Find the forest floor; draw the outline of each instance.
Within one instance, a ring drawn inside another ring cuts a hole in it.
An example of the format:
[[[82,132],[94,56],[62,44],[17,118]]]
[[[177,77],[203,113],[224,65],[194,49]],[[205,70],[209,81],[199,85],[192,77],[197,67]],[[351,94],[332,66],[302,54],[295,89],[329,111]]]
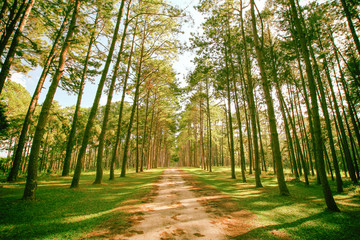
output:
[[[152,169],[139,174],[130,168],[126,178],[120,178],[110,181],[108,172],[105,172],[103,184],[93,185],[95,171],[83,172],[79,189],[70,189],[71,177],[61,177],[59,173],[43,174],[39,177],[36,201],[21,201],[26,177],[21,176],[16,183],[5,183],[6,175],[0,176],[0,239],[42,239],[46,240],[55,239],[161,239],[165,240],[184,239],[287,239],[301,240],[308,239],[347,240],[360,239],[360,186],[352,184],[349,178],[344,178],[344,193],[336,193],[336,182],[329,180],[335,200],[342,212],[336,213],[326,211],[322,188],[316,181],[316,176],[310,176],[310,185],[305,185],[304,181],[295,181],[290,172],[286,172],[286,181],[291,195],[286,197],[280,195],[275,174],[271,171],[262,172],[261,179],[263,187],[258,189],[255,185],[255,176],[249,173],[245,183],[241,178],[231,179],[230,167],[214,167],[212,173],[198,168],[188,168]],[[121,173],[116,171],[116,177]]]
[[[131,214],[129,221],[131,224],[127,230],[119,232],[116,227],[117,223],[114,219],[109,219],[106,223],[101,225],[94,231],[86,235],[83,239],[100,239],[104,238],[109,239],[158,239],[166,240],[183,239],[202,239],[215,240],[228,239],[233,236],[237,236],[247,232],[256,226],[256,216],[250,212],[245,210],[240,210],[236,201],[214,189],[199,187],[199,183],[195,181],[193,177],[180,169],[171,168],[164,171],[160,180],[155,184],[151,195],[145,203],[140,205],[135,205],[128,210]]]
[[[263,188],[256,188],[254,184],[255,180],[253,176],[248,176],[247,182],[243,183],[240,179],[230,179],[230,168],[214,168],[213,173],[194,168],[176,169],[165,169],[159,181],[154,184],[150,195],[141,200],[142,204],[123,203],[128,207],[122,210],[127,211],[127,221],[128,225],[124,228],[118,229],[118,220],[115,218],[107,220],[81,239],[159,239],[164,240],[187,239],[325,239],[359,239],[360,233],[360,188],[351,184],[349,180],[345,180],[345,192],[340,194],[334,192],[334,196],[341,210],[340,214],[326,211],[321,186],[316,184],[316,178],[311,176],[311,186],[306,186],[302,181],[293,181],[290,175],[287,175],[287,182],[291,195],[287,197],[279,196],[276,178],[272,173],[262,173]],[[331,180],[331,185],[334,189],[336,184]]]

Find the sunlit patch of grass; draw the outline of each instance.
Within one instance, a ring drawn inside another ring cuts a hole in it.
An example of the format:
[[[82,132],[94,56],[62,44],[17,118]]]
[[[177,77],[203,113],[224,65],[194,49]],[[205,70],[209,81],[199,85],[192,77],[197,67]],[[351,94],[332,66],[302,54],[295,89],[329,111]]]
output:
[[[164,169],[156,169],[141,173],[136,173],[130,171],[125,179],[117,177],[114,181],[109,181],[109,175],[104,173],[103,184],[99,185],[92,185],[95,177],[95,172],[84,172],[81,177],[79,189],[69,189],[72,177],[60,177],[56,175],[44,175],[40,177],[37,192],[37,200],[32,202],[28,202],[20,200],[22,196],[24,187],[24,181],[13,183],[0,183],[0,239],[76,239],[93,229],[97,225],[114,216],[127,216],[120,209],[125,201],[132,200],[138,200],[133,203],[140,203],[142,197],[149,193],[152,184],[159,176]],[[124,225],[126,221],[121,221],[119,225]],[[117,172],[115,176],[121,175]]]
[[[348,179],[344,179],[344,193],[336,193],[336,183],[330,180],[331,187],[333,191],[335,199],[341,211],[340,213],[332,213],[325,210],[326,207],[321,186],[316,184],[316,178],[310,176],[310,186],[306,186],[304,182],[289,181],[293,179],[290,175],[286,176],[288,186],[291,196],[286,197],[280,196],[275,175],[271,173],[262,173],[261,180],[264,187],[260,188],[255,188],[255,179],[254,175],[247,175],[247,182],[243,184],[240,174],[238,174],[238,179],[230,179],[230,168],[219,168],[215,167],[211,173],[199,169],[191,168],[186,168],[187,171],[197,176],[197,179],[206,184],[214,187],[220,191],[225,193],[237,200],[242,209],[248,210],[257,215],[258,226],[247,233],[237,237],[239,239],[278,239],[273,233],[277,231],[283,231],[287,233],[291,239],[359,239],[360,233],[360,187],[352,185]]]

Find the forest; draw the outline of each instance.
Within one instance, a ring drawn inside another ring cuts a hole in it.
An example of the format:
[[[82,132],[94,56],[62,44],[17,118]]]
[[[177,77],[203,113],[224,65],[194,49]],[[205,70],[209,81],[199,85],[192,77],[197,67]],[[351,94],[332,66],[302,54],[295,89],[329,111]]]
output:
[[[298,239],[357,239],[360,235],[360,39],[360,2],[355,0],[76,0],[2,0],[0,8],[0,239]]]

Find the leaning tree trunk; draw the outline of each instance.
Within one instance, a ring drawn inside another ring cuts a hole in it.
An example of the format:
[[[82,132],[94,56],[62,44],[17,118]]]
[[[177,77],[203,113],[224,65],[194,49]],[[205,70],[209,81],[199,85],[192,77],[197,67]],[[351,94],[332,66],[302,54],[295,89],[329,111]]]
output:
[[[75,188],[79,186],[80,177],[83,163],[85,156],[87,145],[90,138],[91,130],[94,123],[95,118],[97,110],[106,78],[110,65],[118,37],[118,33],[122,16],[123,9],[125,1],[126,0],[122,0],[118,13],[115,28],[112,39],[111,44],[105,65],[102,74],[101,78],[99,82],[93,105],[91,109],[87,124],[86,126],[82,143],[78,156],[75,170],[71,185],[71,188]]]
[[[55,56],[55,52],[67,22],[69,13],[71,11],[67,11],[67,13],[59,30],[57,34],[52,47],[50,51],[41,74],[37,85],[29,105],[29,107],[23,123],[22,128],[13,160],[13,164],[11,170],[7,179],[8,182],[16,181],[18,174],[20,166],[22,155],[26,141],[26,138],[29,130],[39,97],[44,84],[45,80],[50,68],[51,63],[52,63]]]
[[[350,10],[346,2],[346,0],[341,0],[342,5],[346,16],[351,33],[355,44],[359,55],[360,57],[360,42],[356,32],[355,27],[353,23],[351,15]]]
[[[275,161],[277,171],[276,171],[279,189],[281,195],[289,195],[288,187],[287,188],[283,171],[283,166],[281,156],[280,146],[277,129],[275,113],[274,109],[273,102],[270,91],[269,81],[268,81],[264,63],[263,55],[262,50],[259,45],[258,33],[257,33],[255,13],[254,6],[254,0],[250,0],[251,7],[252,25],[254,42],[256,53],[257,58],[260,70],[261,77],[263,89],[267,106],[268,116],[271,135],[271,142],[273,157]],[[258,162],[256,168],[260,168]],[[256,122],[255,125],[256,128]]]
[[[3,3],[2,8],[1,6],[0,17],[0,22],[2,22],[5,17],[6,14],[9,7],[9,0],[4,0]]]
[[[284,125],[286,136],[288,146],[289,150],[288,148],[290,159],[291,162],[292,160],[295,177],[298,181],[299,177],[299,173],[298,170],[295,156],[294,151],[293,143],[290,132],[289,125],[285,111],[285,109],[284,105],[285,105],[280,87],[277,81],[275,84],[279,100],[280,104],[280,108],[282,116],[284,121]]]
[[[82,73],[76,105],[70,132],[68,139],[66,150],[66,154],[65,156],[62,174],[62,176],[69,176],[71,157],[75,139],[76,127],[79,115],[80,108],[83,92],[83,91],[85,84],[85,80],[87,75],[87,71],[90,58],[91,52],[92,47],[95,40],[95,31],[97,24],[99,16],[99,13],[97,13],[92,34],[91,35],[90,41],[88,47],[87,54],[85,59],[84,68]]]
[[[335,170],[336,179],[337,185],[337,190],[338,192],[342,192],[342,181],[339,166],[337,157],[335,147],[334,139],[332,131],[331,122],[327,106],[325,93],[321,78],[320,73],[315,55],[311,46],[310,47],[310,52],[314,67],[315,72],[317,77],[318,88],[320,93],[320,101],[323,112],[323,113],[325,120],[328,138],[333,162]]]
[[[309,127],[311,138],[312,147],[313,147],[312,152],[314,152],[315,146],[314,125],[313,123],[312,110],[310,106],[308,94],[309,90],[306,85],[305,80],[303,75],[303,71],[302,66],[300,54],[298,47],[295,47],[295,51],[299,69],[302,88],[303,89],[304,99],[306,107],[308,113],[308,117],[307,118],[309,123]],[[291,34],[296,46],[300,45],[300,44],[296,35],[296,31],[294,28],[293,23],[289,23],[292,24],[292,30]],[[309,155],[309,161],[313,166],[312,161],[312,156],[308,139],[308,134],[307,136],[305,129],[304,132],[307,140],[307,147]],[[315,161],[315,163],[316,175],[318,183],[320,184],[320,175],[318,174],[318,170],[317,161]],[[295,79],[294,81],[295,85],[297,85]],[[301,89],[298,86],[299,90]],[[303,125],[304,127],[305,128],[305,125]]]
[[[100,135],[99,136],[99,142],[97,158],[96,163],[96,178],[94,182],[94,184],[101,184],[103,175],[103,167],[102,167],[104,147],[105,143],[105,136],[107,128],[107,126],[109,118],[111,103],[115,86],[116,81],[118,74],[120,66],[120,62],[122,59],[122,55],[125,42],[126,34],[129,23],[128,21],[129,17],[132,0],[130,0],[128,4],[127,13],[121,41],[120,47],[116,62],[114,66],[113,75],[110,83],[107,101],[105,108],[104,116]]]
[[[349,96],[348,90],[346,84],[344,74],[341,68],[340,60],[337,51],[333,37],[330,34],[330,38],[332,42],[333,48],[334,46],[334,51],[340,73],[340,79],[343,86],[343,89],[345,93],[345,97],[349,107],[348,108],[350,116],[351,119],[354,127],[354,131],[357,137],[359,145],[360,145],[360,136],[358,126],[355,119],[355,115],[352,106],[352,102]],[[349,174],[354,183],[357,183],[357,180],[355,176],[355,170],[352,161],[349,144],[348,144],[347,140],[347,136],[345,132],[345,128],[344,131],[340,131],[343,138],[343,149],[347,166],[348,168]],[[339,120],[339,126],[341,130],[341,122]],[[344,113],[345,115],[345,110]]]
[[[120,177],[125,177],[126,173],[126,167],[127,163],[128,151],[131,133],[136,107],[138,99],[140,84],[141,73],[142,69],[145,44],[145,30],[141,45],[141,51],[139,60],[138,65],[138,70],[136,78],[135,87],[135,94],[132,107],[129,123],[128,125],[128,129],[124,145],[124,150],[123,155],[121,172]]]
[[[60,54],[59,64],[57,69],[54,75],[46,97],[42,106],[37,126],[35,132],[32,146],[29,159],[28,168],[28,173],[24,192],[23,199],[26,200],[35,200],[35,194],[37,186],[37,163],[42,139],[45,132],[45,129],[53,99],[59,82],[65,67],[66,56],[71,44],[73,34],[76,28],[76,22],[81,2],[80,0],[76,0],[73,13],[68,32],[66,36],[65,41]]]
[[[137,25],[136,21],[135,28],[133,35],[132,43],[129,57],[127,69],[124,79],[122,94],[119,111],[118,118],[116,136],[115,144],[113,150],[111,158],[110,169],[110,180],[114,180],[115,176],[114,174],[115,162],[118,155],[118,151],[120,143],[120,137],[122,125],[122,121],[123,109],[125,99],[127,84],[128,78],[129,80],[130,68],[131,68],[133,52],[134,48]]]
[[[312,105],[312,112],[314,128],[314,138],[315,146],[314,153],[321,182],[326,203],[329,210],[338,212],[339,210],[333,197],[328,181],[326,174],[325,167],[323,151],[323,147],[320,121],[319,110],[318,106],[317,99],[316,85],[310,60],[309,51],[306,44],[306,37],[302,28],[294,0],[290,0],[291,11],[292,13],[296,29],[299,35],[302,54],[305,62],[306,71],[308,78],[310,94]]]
[[[19,40],[25,27],[28,17],[30,13],[35,0],[30,0],[26,6],[18,28],[15,33],[11,44],[6,58],[5,61],[2,66],[0,74],[0,94],[1,94],[5,81],[9,74],[10,68],[14,59],[15,53],[18,46]]]
[[[21,5],[20,5],[18,10],[16,11],[18,5],[18,1],[14,0],[13,4],[10,9],[10,11],[8,15],[8,19],[6,23],[4,25],[6,26],[0,26],[4,29],[0,41],[0,57],[2,56],[10,38],[14,31],[15,31],[16,25],[21,16],[26,5],[26,1],[22,1]]]

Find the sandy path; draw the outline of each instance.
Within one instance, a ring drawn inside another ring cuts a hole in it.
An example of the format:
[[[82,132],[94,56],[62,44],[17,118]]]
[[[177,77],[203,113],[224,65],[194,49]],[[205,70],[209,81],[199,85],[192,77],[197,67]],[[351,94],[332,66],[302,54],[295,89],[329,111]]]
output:
[[[115,236],[116,239],[166,239],[170,240],[177,239],[214,239],[219,240],[227,238],[220,223],[211,218],[203,206],[199,203],[198,199],[190,189],[194,187],[185,182],[179,170],[177,169],[166,169],[163,174],[161,179],[158,183],[158,193],[155,197],[153,202],[143,206],[141,210],[144,214],[139,223],[129,228],[126,234]]]

